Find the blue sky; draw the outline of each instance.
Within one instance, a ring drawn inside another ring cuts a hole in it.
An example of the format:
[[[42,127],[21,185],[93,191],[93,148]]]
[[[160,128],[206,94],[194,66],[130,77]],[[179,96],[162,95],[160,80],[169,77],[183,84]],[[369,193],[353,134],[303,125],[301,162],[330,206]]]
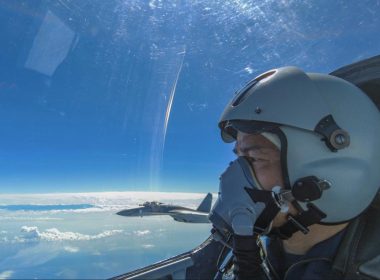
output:
[[[45,1],[15,1],[0,3],[0,31],[2,35],[0,46],[0,192],[15,193],[132,190],[188,191],[205,192],[218,190],[218,176],[233,156],[231,152],[232,147],[221,142],[216,124],[224,107],[235,91],[247,81],[259,73],[278,66],[295,65],[309,71],[328,72],[347,64],[378,54],[380,49],[380,38],[378,34],[380,8],[377,1],[348,2],[344,1],[212,1],[118,1],[82,0],[73,5],[70,0],[66,6]]]

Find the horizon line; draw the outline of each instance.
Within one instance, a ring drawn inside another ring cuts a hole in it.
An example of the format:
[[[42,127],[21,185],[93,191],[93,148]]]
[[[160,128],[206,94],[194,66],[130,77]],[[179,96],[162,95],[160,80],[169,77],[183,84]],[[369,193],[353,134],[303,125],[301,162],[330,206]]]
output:
[[[30,192],[24,193],[6,193],[0,192],[0,197],[4,195],[38,195],[57,194],[55,195],[62,194],[97,194],[104,193],[102,194],[108,193],[106,194],[127,193],[166,193],[171,194],[175,193],[182,194],[202,194],[209,193],[209,192],[213,194],[218,192],[204,191],[206,192],[198,192],[178,191],[152,191],[148,190],[144,191],[140,190],[130,190],[126,191],[100,191],[80,192],[44,192],[28,193]]]

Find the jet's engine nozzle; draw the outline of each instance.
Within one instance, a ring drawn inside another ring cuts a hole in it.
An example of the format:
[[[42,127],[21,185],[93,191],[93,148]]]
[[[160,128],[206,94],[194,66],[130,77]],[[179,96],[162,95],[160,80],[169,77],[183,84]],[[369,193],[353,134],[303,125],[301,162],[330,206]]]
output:
[[[224,233],[233,233],[241,235],[253,235],[254,227],[256,221],[258,217],[263,211],[265,207],[265,203],[261,202],[254,202],[248,193],[245,188],[254,190],[258,190],[254,182],[253,172],[247,159],[243,157],[238,157],[235,161],[231,162],[229,166],[220,178],[220,184],[218,198],[210,212],[209,219],[217,230]]]

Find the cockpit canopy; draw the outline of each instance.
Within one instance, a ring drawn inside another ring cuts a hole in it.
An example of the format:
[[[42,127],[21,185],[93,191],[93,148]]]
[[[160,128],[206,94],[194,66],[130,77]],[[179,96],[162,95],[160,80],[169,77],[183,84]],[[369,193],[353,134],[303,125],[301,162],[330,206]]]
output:
[[[139,205],[146,207],[151,207],[158,206],[163,204],[165,204],[160,202],[154,201],[150,201],[152,202],[146,201],[148,202],[145,202],[142,204]]]

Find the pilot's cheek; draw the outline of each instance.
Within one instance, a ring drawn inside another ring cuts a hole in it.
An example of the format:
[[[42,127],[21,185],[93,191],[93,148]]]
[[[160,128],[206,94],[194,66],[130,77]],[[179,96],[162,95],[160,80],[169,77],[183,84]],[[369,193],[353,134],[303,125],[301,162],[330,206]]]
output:
[[[270,167],[266,166],[259,166],[259,164],[255,164],[254,170],[255,170],[256,177],[262,187],[266,190],[272,190],[272,188],[276,186],[280,186],[283,187],[282,173],[280,168],[276,166],[275,167],[271,166]]]
[[[272,227],[275,228],[281,227],[283,225],[287,222],[287,215],[289,214],[285,213],[279,212],[275,217],[273,221]]]
[[[280,227],[286,223],[288,219],[287,218],[289,214],[293,215],[294,217],[298,213],[294,206],[290,203],[288,205],[289,209],[287,213],[279,212],[275,217],[273,221],[272,227],[276,228]]]

